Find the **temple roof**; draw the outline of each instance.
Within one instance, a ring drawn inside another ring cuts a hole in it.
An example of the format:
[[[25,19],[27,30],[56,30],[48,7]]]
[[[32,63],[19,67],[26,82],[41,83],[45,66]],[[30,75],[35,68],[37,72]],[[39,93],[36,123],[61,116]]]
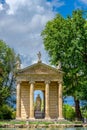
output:
[[[32,64],[32,65],[22,69],[19,69],[17,72],[17,74],[56,74],[61,73],[62,75],[63,71],[59,70],[58,69],[48,65],[41,62],[37,62],[39,63]]]

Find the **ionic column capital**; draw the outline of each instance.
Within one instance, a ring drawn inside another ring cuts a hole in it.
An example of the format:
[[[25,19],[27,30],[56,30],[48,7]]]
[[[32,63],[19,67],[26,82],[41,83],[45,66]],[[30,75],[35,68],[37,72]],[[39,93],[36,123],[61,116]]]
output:
[[[23,82],[18,80],[18,81],[15,83],[20,84]]]
[[[50,80],[46,80],[45,83],[46,84],[50,84]]]
[[[33,80],[29,81],[29,84],[35,84],[35,82],[36,81]]]
[[[58,84],[63,84],[63,81],[58,81]]]

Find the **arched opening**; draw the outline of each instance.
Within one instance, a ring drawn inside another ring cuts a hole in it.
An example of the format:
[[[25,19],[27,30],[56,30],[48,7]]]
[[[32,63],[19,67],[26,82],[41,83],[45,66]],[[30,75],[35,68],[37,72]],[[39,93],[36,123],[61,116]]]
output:
[[[35,90],[34,93],[34,115],[36,119],[41,119],[45,117],[45,99],[44,101],[45,97],[45,93],[44,95],[45,92],[41,90]]]

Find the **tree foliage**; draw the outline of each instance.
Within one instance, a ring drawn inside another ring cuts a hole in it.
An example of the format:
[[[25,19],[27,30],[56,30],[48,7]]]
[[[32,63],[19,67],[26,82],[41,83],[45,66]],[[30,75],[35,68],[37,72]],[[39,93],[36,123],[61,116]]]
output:
[[[11,49],[7,44],[6,46],[6,43],[1,40],[0,41],[0,106],[10,100],[11,94],[12,95],[14,95],[15,88],[14,83],[15,85],[15,80],[14,73],[16,69],[16,64],[17,56],[14,51],[15,50]],[[9,100],[7,100],[8,98]]]
[[[64,91],[66,95],[72,95],[74,98],[76,105],[76,111],[78,111],[79,107],[79,100],[82,99],[87,100],[87,95],[86,97],[87,87],[87,25],[86,16],[86,12],[85,12],[81,10],[75,10],[74,12],[73,10],[72,16],[67,16],[67,18],[63,18],[60,14],[57,14],[55,18],[47,23],[44,30],[42,31],[42,35],[44,43],[45,49],[47,50],[50,57],[50,60],[51,64],[57,65],[59,61],[61,62],[63,71],[65,72],[64,81]],[[79,113],[80,115],[76,115],[79,117],[77,118],[81,118],[81,114]],[[86,90],[86,91],[85,93],[84,90]]]

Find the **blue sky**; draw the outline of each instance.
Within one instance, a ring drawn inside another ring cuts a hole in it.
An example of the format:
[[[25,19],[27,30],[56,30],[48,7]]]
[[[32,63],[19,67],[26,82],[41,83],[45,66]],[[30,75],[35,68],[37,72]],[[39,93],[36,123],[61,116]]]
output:
[[[75,9],[74,2],[73,1],[75,0],[67,0],[63,2],[65,3],[64,6],[59,8],[58,11],[58,12],[64,16],[65,18],[67,15],[71,15],[73,10]],[[66,1],[67,1],[67,2],[66,3]]]
[[[66,18],[68,16],[66,15],[71,15],[73,10],[80,8],[81,9],[87,10],[87,0],[0,0],[0,39],[4,40],[10,47],[14,48],[15,51],[21,55],[22,65],[22,67],[24,67],[32,64],[36,62],[37,62],[37,55],[36,55],[40,50],[42,54],[42,58],[43,62],[48,63],[49,59],[47,53],[44,49],[43,42],[41,35],[41,32],[44,28],[47,22],[55,17],[56,13],[60,13],[62,16]]]
[[[0,1],[3,5],[5,2],[5,0],[0,0]]]
[[[87,0],[63,0],[64,4],[65,5],[58,7],[60,8],[54,7],[54,11],[55,11],[61,14],[63,17],[67,17],[67,15],[72,15],[72,11],[76,9],[80,9],[87,10]],[[49,1],[50,1],[51,0],[49,0]]]

